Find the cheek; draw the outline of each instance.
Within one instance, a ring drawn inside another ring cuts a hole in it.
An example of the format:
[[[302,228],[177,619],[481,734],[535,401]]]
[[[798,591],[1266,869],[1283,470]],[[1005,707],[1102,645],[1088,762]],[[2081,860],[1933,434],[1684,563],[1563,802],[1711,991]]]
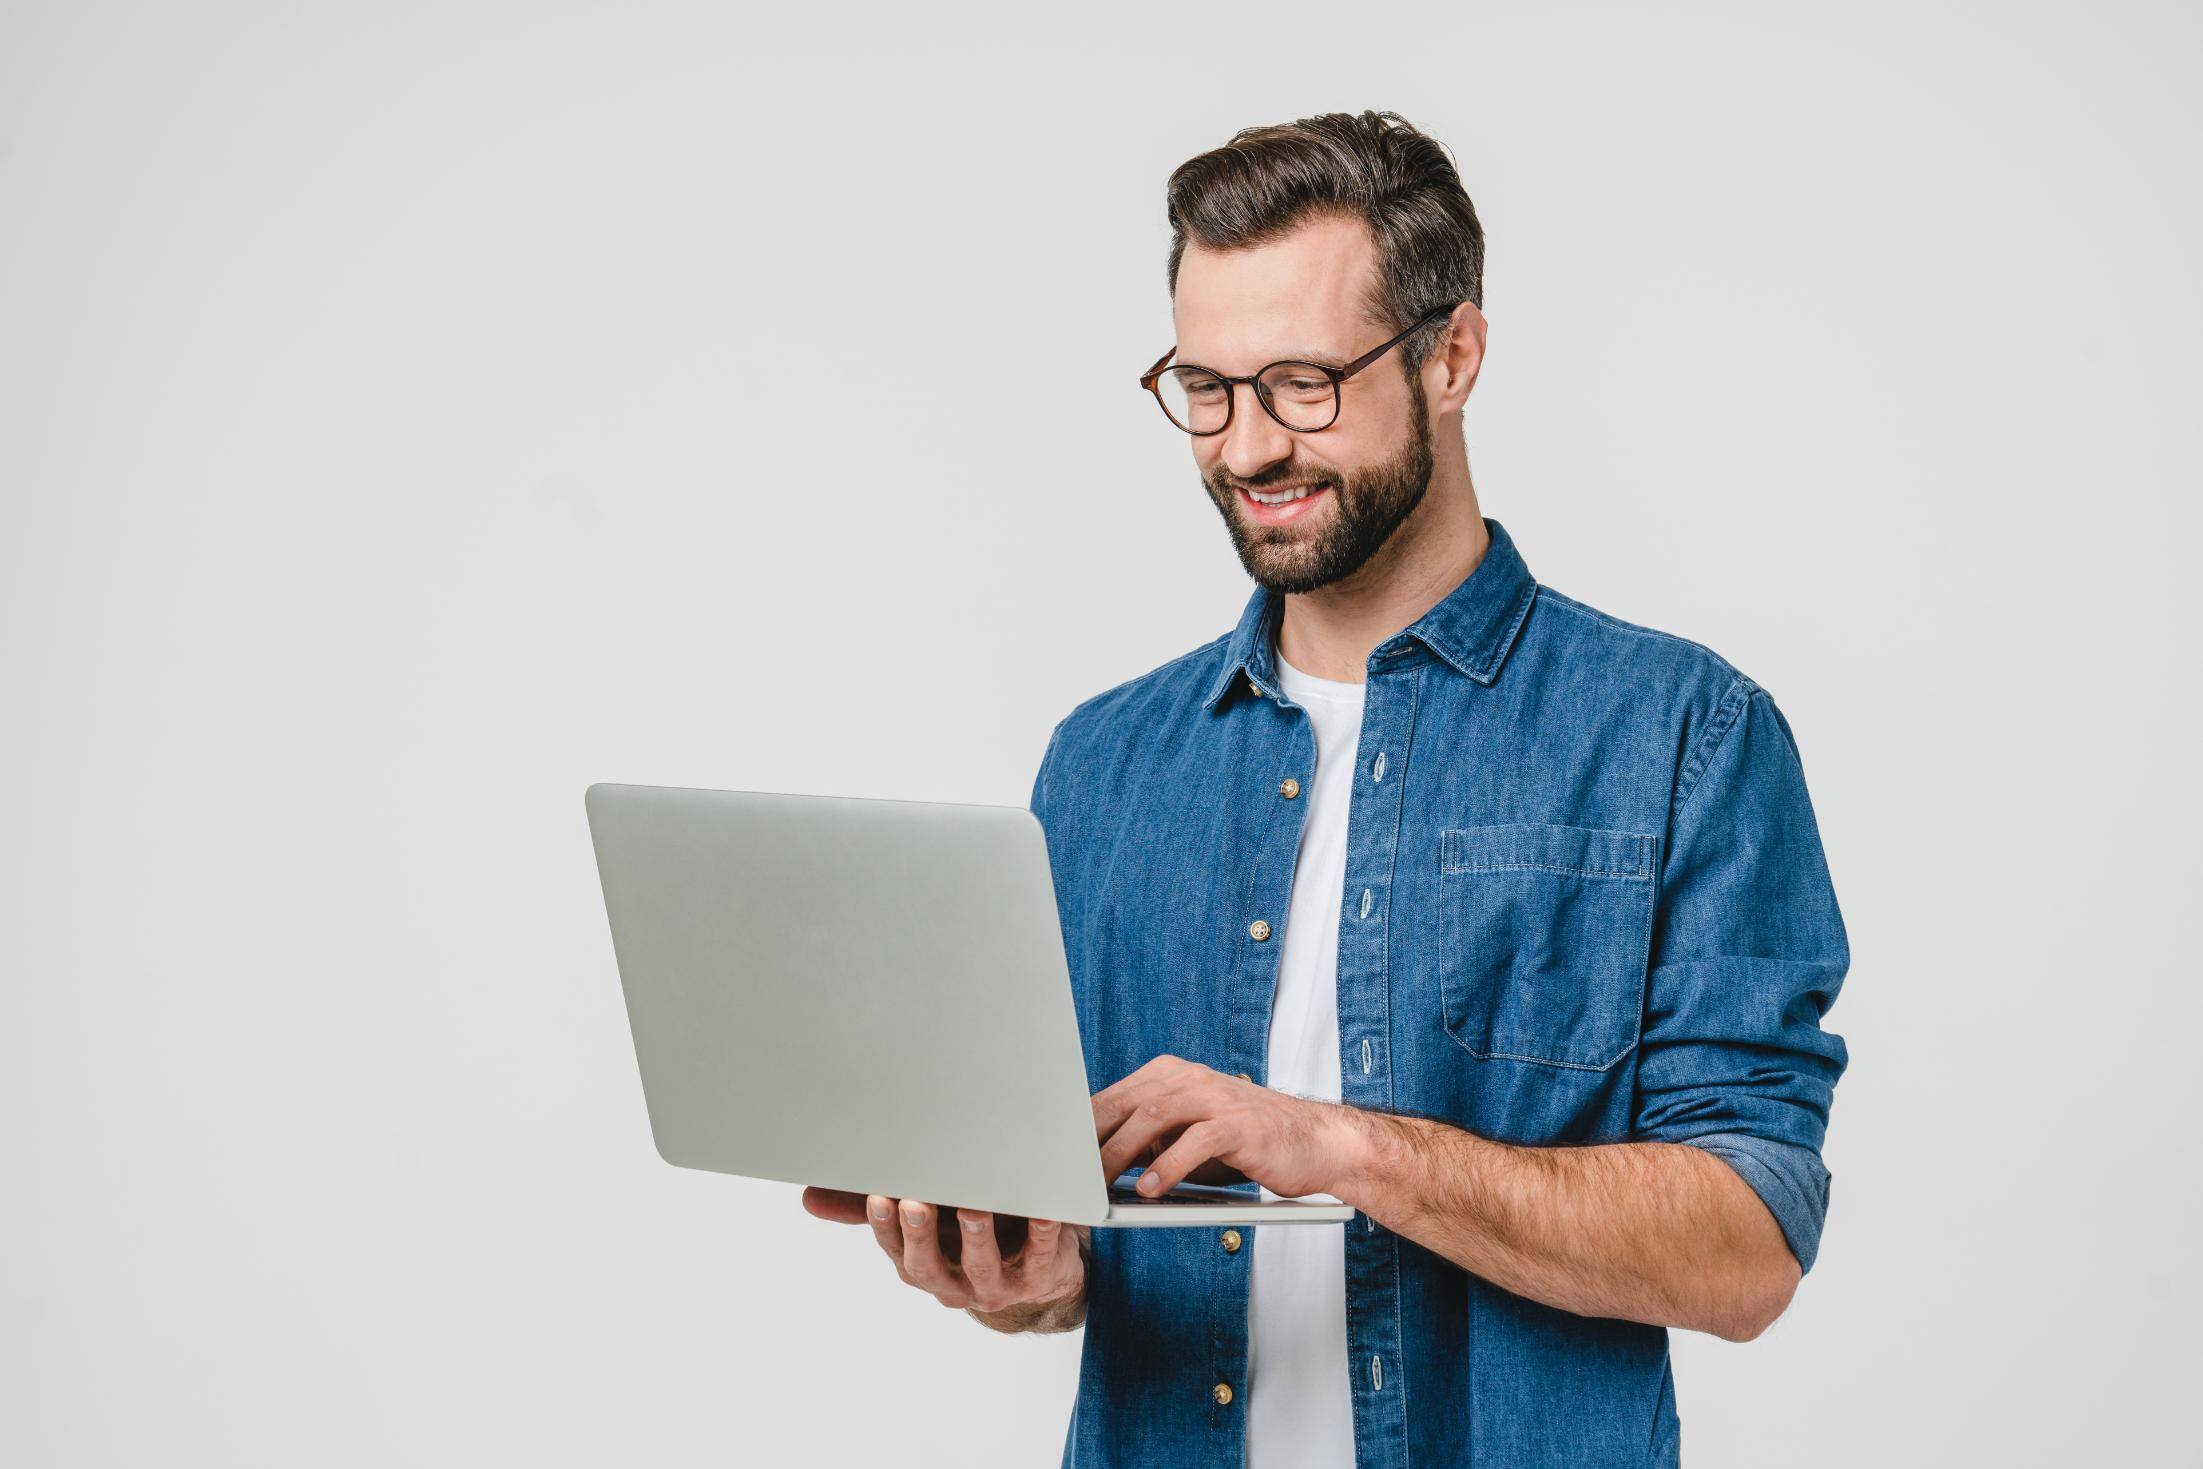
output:
[[[1366,438],[1335,428],[1322,434],[1321,455],[1307,455],[1307,461],[1311,469],[1334,481],[1344,481],[1372,458]]]
[[[1344,467],[1360,463],[1360,451],[1352,439],[1342,435],[1334,428],[1304,440],[1295,456],[1296,478],[1319,478],[1338,483],[1348,477]]]

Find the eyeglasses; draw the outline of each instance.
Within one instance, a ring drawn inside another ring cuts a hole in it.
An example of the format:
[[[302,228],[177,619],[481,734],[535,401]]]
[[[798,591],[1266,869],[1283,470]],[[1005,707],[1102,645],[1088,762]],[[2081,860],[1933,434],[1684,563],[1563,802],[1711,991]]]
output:
[[[1394,337],[1341,367],[1303,361],[1276,361],[1253,375],[1235,377],[1187,363],[1164,367],[1176,350],[1175,345],[1140,377],[1140,386],[1154,394],[1170,422],[1191,435],[1207,436],[1222,432],[1231,422],[1238,384],[1250,383],[1267,414],[1287,429],[1303,433],[1321,431],[1336,420],[1340,406],[1340,385],[1424,325],[1454,310],[1459,303],[1436,307]]]

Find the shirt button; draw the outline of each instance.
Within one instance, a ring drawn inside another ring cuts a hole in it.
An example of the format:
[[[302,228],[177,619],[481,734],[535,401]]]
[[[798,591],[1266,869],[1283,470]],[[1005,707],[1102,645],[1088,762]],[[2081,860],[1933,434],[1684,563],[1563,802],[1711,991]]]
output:
[[[1264,941],[1270,936],[1271,927],[1265,920],[1257,919],[1251,923],[1248,930],[1251,936],[1257,941]]]
[[[1280,783],[1279,794],[1286,799],[1293,799],[1299,794],[1300,788],[1299,782],[1293,778],[1286,778]]]
[[[1215,1402],[1220,1405],[1229,1405],[1233,1399],[1233,1391],[1228,1383],[1218,1382],[1212,1389],[1212,1396]]]
[[[1221,1236],[1221,1244],[1226,1253],[1235,1253],[1240,1249],[1242,1242],[1242,1235],[1235,1229],[1226,1229]]]
[[[1251,1074],[1244,1072],[1234,1073],[1238,1080],[1251,1082]]]

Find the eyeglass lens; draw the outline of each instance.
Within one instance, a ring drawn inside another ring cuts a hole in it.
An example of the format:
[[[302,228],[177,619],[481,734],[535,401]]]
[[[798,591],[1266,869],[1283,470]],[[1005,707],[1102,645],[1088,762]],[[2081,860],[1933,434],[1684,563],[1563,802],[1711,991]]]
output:
[[[1330,377],[1309,365],[1286,362],[1271,365],[1257,378],[1257,389],[1275,416],[1289,428],[1309,432],[1326,427],[1338,416],[1338,390]],[[1172,367],[1162,372],[1155,385],[1167,413],[1180,428],[1196,435],[1217,432],[1226,424],[1233,387],[1211,373],[1195,367]]]

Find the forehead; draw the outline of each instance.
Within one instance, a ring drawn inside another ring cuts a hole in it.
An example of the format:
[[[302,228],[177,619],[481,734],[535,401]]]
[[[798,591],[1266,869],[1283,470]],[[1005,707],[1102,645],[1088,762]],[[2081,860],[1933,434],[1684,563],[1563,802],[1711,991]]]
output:
[[[1173,306],[1177,359],[1230,372],[1251,372],[1274,360],[1315,352],[1337,361],[1366,348],[1369,324],[1362,307],[1376,264],[1374,244],[1361,220],[1327,217],[1308,222],[1281,239],[1253,249],[1211,251],[1190,242],[1182,255]]]

